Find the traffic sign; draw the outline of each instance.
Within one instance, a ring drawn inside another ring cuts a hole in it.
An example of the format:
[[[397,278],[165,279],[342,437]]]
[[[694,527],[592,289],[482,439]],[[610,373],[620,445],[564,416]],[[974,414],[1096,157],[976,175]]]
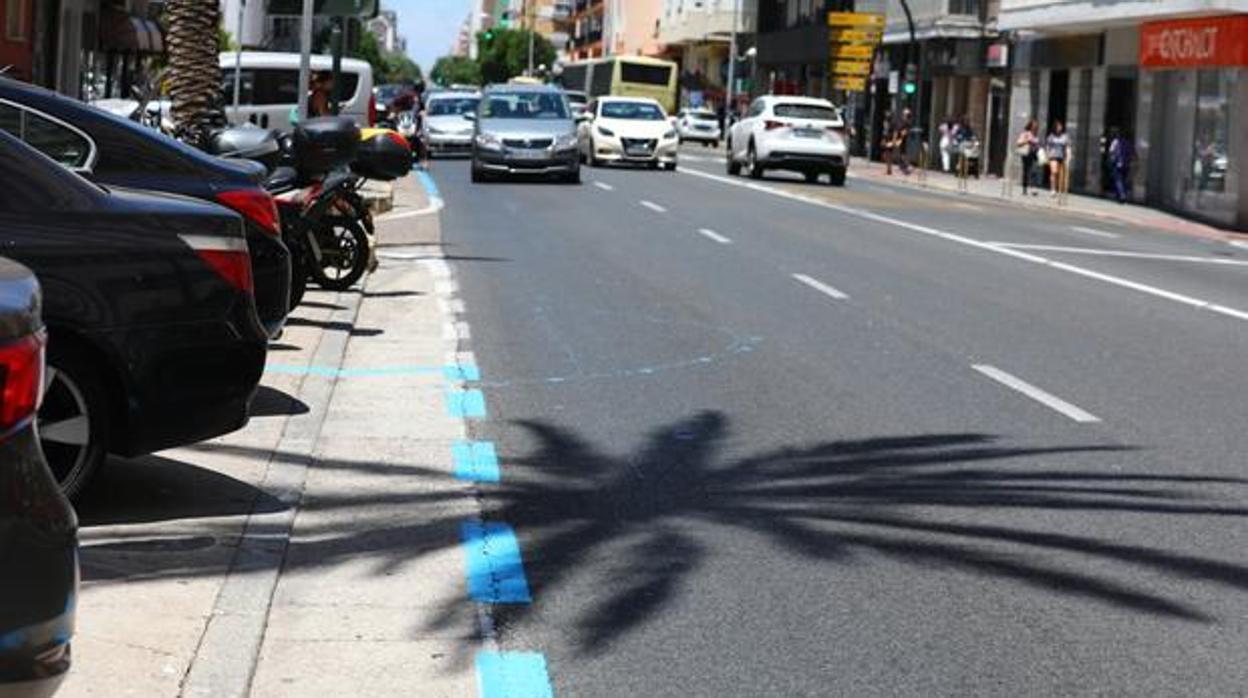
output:
[[[830,55],[833,60],[841,59],[858,60],[869,60],[873,57],[875,46],[867,44],[832,44],[830,47]]]
[[[882,30],[885,25],[885,15],[870,13],[835,12],[829,12],[827,20],[828,27],[847,27],[874,28]]]
[[[867,79],[862,77],[835,76],[833,80],[833,88],[838,90],[859,92],[866,91],[867,85]]]
[[[871,70],[871,63],[868,61],[845,61],[832,61],[829,72],[835,75],[856,76],[866,76],[870,74]]]
[[[829,31],[829,40],[833,42],[865,44],[875,45],[881,42],[882,36],[882,32],[877,29],[833,29]]]

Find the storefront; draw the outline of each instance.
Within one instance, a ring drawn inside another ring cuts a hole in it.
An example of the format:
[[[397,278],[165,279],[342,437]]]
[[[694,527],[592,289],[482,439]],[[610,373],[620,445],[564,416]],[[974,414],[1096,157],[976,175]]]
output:
[[[1207,18],[1153,22],[1142,25],[1139,38],[1140,91],[1139,122],[1141,126],[1139,154],[1147,203],[1222,225],[1248,231],[1248,180],[1243,170],[1248,154],[1248,48],[1248,14]]]

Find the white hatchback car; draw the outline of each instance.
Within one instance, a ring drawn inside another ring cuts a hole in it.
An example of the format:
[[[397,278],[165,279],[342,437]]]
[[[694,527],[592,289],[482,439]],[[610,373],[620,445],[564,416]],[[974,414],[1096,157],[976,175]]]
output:
[[[822,174],[827,173],[832,185],[844,186],[849,158],[848,145],[844,120],[840,110],[827,100],[807,97],[767,95],[755,100],[742,120],[733,125],[729,131],[727,153],[728,174],[737,175],[744,169],[752,178],[761,178],[766,169],[795,171],[804,174],[808,182],[816,182]]]
[[[646,164],[652,168],[663,167],[668,170],[676,169],[679,136],[660,104],[652,98],[602,97],[591,102],[584,115],[578,118],[578,140],[583,160],[594,167],[611,162],[626,162]]]

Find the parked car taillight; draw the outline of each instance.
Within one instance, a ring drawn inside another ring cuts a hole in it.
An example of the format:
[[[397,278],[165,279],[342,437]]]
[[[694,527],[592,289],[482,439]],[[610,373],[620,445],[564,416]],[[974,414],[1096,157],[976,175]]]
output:
[[[258,189],[239,189],[226,191],[217,195],[217,201],[223,205],[237,212],[258,226],[267,233],[275,237],[280,237],[281,233],[279,213],[273,196],[264,190]]]
[[[0,431],[7,431],[23,421],[32,417],[38,409],[42,394],[44,367],[45,334],[39,333],[0,345],[0,385],[2,389],[2,401],[0,405]]]
[[[236,289],[254,295],[254,283],[250,258],[246,241],[241,238],[228,238],[213,236],[179,235],[180,239],[194,250],[200,259],[224,280]]]
[[[368,116],[368,123],[369,127],[374,127],[377,122],[378,109],[376,95],[370,96]]]
[[[771,120],[766,120],[764,123],[765,130],[769,131],[778,129],[783,128],[787,125],[783,122]]]

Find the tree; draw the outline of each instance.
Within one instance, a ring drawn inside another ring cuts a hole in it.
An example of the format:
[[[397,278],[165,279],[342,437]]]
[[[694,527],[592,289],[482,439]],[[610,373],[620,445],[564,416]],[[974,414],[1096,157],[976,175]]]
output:
[[[431,78],[437,85],[448,86],[455,84],[465,84],[480,85],[482,76],[480,63],[464,56],[443,56],[437,60],[431,72]]]
[[[410,59],[406,54],[396,52],[386,55],[387,71],[385,77],[385,82],[403,84],[415,82],[423,78],[423,73],[419,65]]]
[[[524,73],[528,64],[529,30],[495,28],[478,34],[480,60],[481,76],[486,83],[501,83]],[[543,64],[548,66],[554,63],[556,56],[555,49],[545,37],[537,33],[534,37],[534,69]]]
[[[419,66],[403,53],[397,52],[385,52],[374,35],[355,19],[348,19],[351,25],[346,35],[356,38],[344,50],[344,56],[363,60],[369,63],[373,70],[375,84],[414,82],[422,78],[422,72]],[[326,27],[314,40],[314,52],[325,54],[332,52],[332,27]]]
[[[168,54],[168,86],[172,104],[172,117],[179,135],[190,143],[199,145],[205,143],[210,132],[225,123],[222,99],[222,77],[218,61],[218,41],[203,41],[204,37],[218,37],[221,24],[219,3],[200,0],[169,0],[165,5],[166,39]]]

